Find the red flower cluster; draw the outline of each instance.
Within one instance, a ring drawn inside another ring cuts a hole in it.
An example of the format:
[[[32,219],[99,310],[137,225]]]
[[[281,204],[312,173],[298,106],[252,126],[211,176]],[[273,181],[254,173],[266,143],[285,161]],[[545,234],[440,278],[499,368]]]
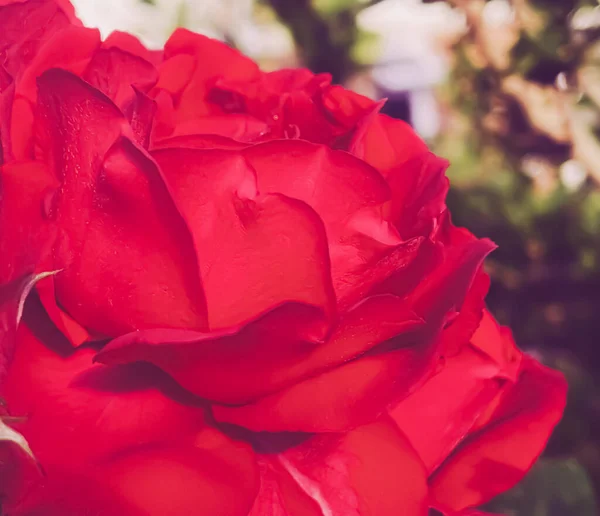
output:
[[[518,482],[541,452],[565,405],[564,378],[521,353],[483,307],[489,280],[480,267],[494,245],[452,225],[446,206],[446,162],[433,155],[407,125],[377,113],[381,105],[330,83],[330,77],[299,70],[262,73],[256,64],[223,44],[184,30],[175,31],[162,52],[148,51],[134,37],[118,32],[101,42],[98,31],[82,27],[67,0],[0,0],[0,269],[2,320],[0,339],[0,491],[4,513],[11,516],[149,515],[332,516],[426,515],[431,507],[445,514],[463,514]]]

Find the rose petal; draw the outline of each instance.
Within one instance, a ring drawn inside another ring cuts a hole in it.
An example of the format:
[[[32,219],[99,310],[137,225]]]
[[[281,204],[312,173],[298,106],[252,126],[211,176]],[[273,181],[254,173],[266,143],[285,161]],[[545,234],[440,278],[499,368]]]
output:
[[[17,337],[17,329],[21,320],[26,300],[32,290],[37,282],[56,273],[58,271],[50,271],[37,274],[26,273],[10,282],[6,283],[0,285],[0,383],[3,381],[8,372],[9,367],[14,357]]]
[[[50,250],[55,238],[55,230],[50,222],[44,216],[44,202],[59,184],[43,164],[35,162],[23,162],[4,165],[0,169],[0,176],[2,191],[2,203],[0,207],[0,231],[2,235],[0,242],[0,251],[2,258],[0,265],[0,281],[5,282],[14,279],[24,272],[41,271],[38,267]]]
[[[126,453],[98,466],[88,466],[75,474],[68,472],[53,475],[22,504],[9,513],[19,516],[54,516],[77,515],[104,516],[109,514],[133,516],[175,516],[187,514],[225,514],[229,516],[247,516],[257,492],[259,478],[253,452],[246,445],[233,441],[215,430],[208,428],[196,435],[169,446],[149,446]]]
[[[504,339],[500,328],[485,310],[482,323],[471,340],[483,343],[484,349],[474,344],[463,347],[460,352],[447,359],[441,370],[418,390],[389,411],[390,415],[409,439],[425,463],[429,472],[433,472],[463,439],[488,422],[502,395],[517,378],[517,372],[521,362],[521,354],[516,348],[512,339]],[[442,340],[446,342],[448,333],[454,336],[458,333],[452,329],[458,324],[464,324],[460,316],[442,333]],[[483,351],[491,347],[495,350],[495,356]],[[488,342],[494,343],[489,347]]]
[[[151,63],[157,67],[162,61],[163,51],[149,50],[142,44],[138,38],[131,34],[117,30],[110,33],[108,37],[104,41],[102,45],[105,49],[117,48]]]
[[[303,91],[292,91],[285,98],[281,111],[281,124],[284,137],[295,139],[300,138],[311,142],[332,145],[343,130],[334,125],[331,119],[324,116],[320,106],[316,105],[313,97],[309,92]]]
[[[251,116],[239,114],[231,114],[229,115],[214,115],[206,116],[196,119],[187,121],[177,125],[171,135],[173,137],[188,135],[217,135],[241,141],[254,141],[267,132],[268,128],[265,123]]]
[[[413,265],[417,257],[425,261],[422,250],[423,238],[415,238],[396,245],[382,242],[368,236],[364,233],[358,233],[338,247],[333,247],[331,251],[332,269],[336,268],[340,273],[334,276],[339,308],[343,311],[353,306],[365,297],[372,294],[390,293],[383,285],[390,279],[396,276],[409,277],[414,284],[418,284],[424,275],[419,271],[415,271]],[[363,230],[368,234],[375,235],[387,230],[386,224],[369,214],[366,218],[369,230]],[[364,220],[360,225],[364,227]],[[405,297],[403,292],[400,297]]]
[[[169,379],[161,376],[157,371],[136,365],[115,367],[92,365],[93,349],[81,349],[69,355],[57,352],[61,337],[55,330],[42,328],[48,347],[23,324],[18,332],[16,354],[1,388],[1,396],[6,402],[11,415],[25,419],[16,428],[27,438],[34,453],[48,474],[60,469],[84,467],[130,447],[153,443],[176,442],[179,437],[203,427],[203,408],[173,400],[168,394],[178,395],[177,389],[170,385]]]
[[[418,457],[404,436],[388,420],[380,422],[358,428],[344,435],[318,435],[300,445],[278,454],[263,454],[261,458],[263,464],[260,490],[251,515],[272,514],[276,516],[307,515],[332,515],[356,516],[371,515],[392,516],[400,513],[412,516],[427,515],[427,490],[426,473]],[[297,485],[292,487],[290,477]]]
[[[36,288],[39,298],[43,305],[47,314],[53,323],[75,348],[88,341],[92,340],[92,337],[85,328],[68,314],[58,305],[56,297],[56,291],[55,278],[51,277],[39,283]]]
[[[365,117],[370,112],[377,112],[378,104],[371,99],[338,85],[332,85],[323,89],[320,98],[320,103],[330,116],[334,117],[338,123],[348,129],[356,127],[358,121]]]
[[[130,132],[126,119],[109,99],[73,75],[60,70],[50,70],[39,79],[39,100],[42,119],[40,146],[49,150],[48,160],[62,184],[54,203],[56,224],[66,233],[56,252],[57,268],[65,268],[55,283],[57,296],[65,310],[80,323],[100,334],[118,334],[150,326],[183,327],[201,329],[205,327],[205,308],[190,234],[172,200],[155,163],[122,134]]]
[[[519,361],[520,352],[517,348],[509,329],[499,325],[488,310],[484,310],[482,315],[481,322],[471,340],[473,346],[480,351],[484,353],[497,364],[502,372],[503,377],[507,378],[514,382],[517,377],[517,368]]]
[[[69,26],[47,39],[39,49],[37,54],[28,67],[24,69],[21,79],[18,83],[16,93],[26,98],[34,104],[37,97],[37,78],[47,70],[54,68],[60,68],[71,72],[76,75],[82,75],[100,45],[100,35],[99,30],[75,26]]]
[[[463,347],[469,342],[480,325],[485,312],[484,307],[484,301],[490,286],[490,278],[486,273],[480,270],[475,277],[457,316],[444,330],[442,337],[442,352],[444,356],[452,356],[460,352]]]
[[[434,471],[471,430],[479,416],[483,413],[502,387],[499,376],[499,369],[484,355],[471,348],[465,348],[459,355],[447,360],[442,369],[416,391],[390,410],[390,414],[418,452],[430,473]]]
[[[51,256],[51,249],[56,242],[57,229],[50,216],[54,208],[52,203],[56,189],[59,184],[56,179],[44,165],[38,162],[24,162],[7,165],[0,168],[0,175],[2,183],[3,201],[0,210],[0,252],[3,257],[0,267],[0,280],[9,282],[21,273],[29,271],[39,272],[52,269],[59,269]],[[37,285],[37,290],[44,303],[51,318],[73,344],[78,345],[88,339],[88,333],[59,308],[54,297],[54,278],[50,277]],[[14,224],[17,219],[20,224]]]
[[[15,94],[12,108],[11,129],[12,158],[17,159],[31,159],[34,155],[33,139],[34,109],[37,96],[36,80],[46,70],[57,67],[67,70],[79,75],[83,72],[93,53],[100,43],[100,36],[98,30],[75,26],[68,26],[53,34],[40,46],[31,62],[15,78]]]
[[[116,364],[139,360],[149,361],[172,375],[182,386],[200,396],[225,403],[240,403],[250,401],[347,361],[391,338],[414,331],[422,322],[411,313],[400,299],[391,296],[378,296],[367,300],[343,316],[339,324],[327,342],[318,345],[296,342],[293,336],[293,324],[303,324],[302,314],[289,305],[290,323],[285,325],[283,334],[275,332],[267,320],[269,316],[230,336],[195,335],[191,332],[156,331],[138,332],[113,340],[99,352],[95,359],[105,364]],[[271,317],[281,319],[282,313],[272,313]]]
[[[389,199],[390,193],[385,181],[376,170],[368,166],[344,152],[332,150],[325,146],[317,145],[304,141],[275,141],[249,147],[244,152],[244,156],[256,171],[259,191],[267,193],[280,193],[307,203],[318,213],[328,227],[341,223],[361,208],[381,204]]]
[[[185,87],[189,84],[195,69],[196,62],[193,56],[185,53],[181,54],[176,53],[160,64],[158,68],[159,74],[159,78],[154,92],[157,96],[161,92],[169,94],[171,98],[178,98]]]
[[[459,311],[477,275],[486,256],[495,249],[496,245],[487,239],[477,239],[473,237],[471,241],[445,249],[445,256],[442,262],[434,271],[423,278],[420,284],[408,296],[409,302],[417,314],[428,320],[433,319],[445,319],[453,312]],[[391,279],[384,289],[401,296],[404,288],[400,281],[401,277]],[[444,291],[447,295],[440,295]]]
[[[5,408],[5,400],[2,399],[0,409],[0,498],[5,504],[15,503],[22,497],[34,482],[38,480],[40,473],[35,457],[25,437],[4,423],[8,420]],[[17,332],[26,299],[36,282],[50,274],[46,273],[37,275],[26,273],[9,283],[0,284],[0,385],[4,382],[14,358],[17,339]]]
[[[316,143],[334,144],[338,136],[348,131],[353,124],[346,125],[340,124],[333,114],[324,108],[321,97],[322,91],[327,88],[331,81],[331,76],[327,74],[316,75],[305,69],[285,69],[259,75],[253,80],[234,81],[230,80],[219,80],[209,94],[208,99],[227,113],[244,113],[264,121],[270,127],[268,139],[287,138],[307,140]]]
[[[439,332],[451,312],[460,308],[484,257],[493,247],[489,241],[475,239],[454,252],[406,299],[410,307],[426,321],[426,325],[405,340],[389,343],[390,352],[375,351],[332,370],[311,378],[250,404],[232,407],[213,405],[213,413],[218,420],[239,425],[255,431],[341,431],[371,421],[391,404],[396,403],[414,389],[417,382],[429,374],[436,363],[440,350]]]
[[[134,93],[134,97],[132,101],[127,107],[124,112],[129,120],[136,142],[146,149],[149,148],[154,119],[157,109],[156,102],[135,87],[133,87]]]
[[[176,73],[182,78],[177,96],[177,119],[179,123],[189,120],[194,120],[215,111],[206,100],[207,93],[217,79],[225,77],[235,80],[246,80],[254,77],[259,74],[258,66],[251,60],[232,48],[218,41],[189,31],[185,29],[177,29],[166,43],[164,52],[165,62],[160,71],[161,78],[156,86],[174,92],[173,86],[169,86],[161,79],[175,70],[169,63],[171,59],[180,61],[182,55],[192,57],[192,61],[188,60],[187,71]],[[173,79],[169,77],[165,80],[172,84]],[[189,74],[190,64],[193,72]]]
[[[445,209],[445,200],[449,185],[445,172],[449,164],[446,160],[440,158],[431,153],[424,153],[389,171],[387,178],[392,194],[389,217],[402,237],[406,239],[421,235],[428,236],[434,228],[437,221]]]
[[[260,486],[258,494],[248,516],[262,516],[266,514],[273,516],[324,516],[319,503],[304,490],[278,460],[273,460],[266,457],[258,459],[260,474]]]
[[[249,145],[220,135],[198,134],[193,135],[184,135],[171,137],[155,140],[151,146],[151,150],[168,149],[166,148],[181,149],[188,149],[211,150],[219,149],[224,150],[237,150],[245,148]]]
[[[409,261],[412,247],[409,243],[403,245],[395,231],[383,217],[381,207],[390,197],[389,187],[377,171],[346,153],[302,141],[275,141],[246,148],[243,154],[256,171],[259,192],[276,192],[301,200],[309,205],[319,214],[325,225],[328,237],[332,279],[335,291],[341,306],[345,309],[365,296],[372,285],[368,279],[381,280],[378,273],[385,274],[390,267],[401,267],[402,262]]]
[[[12,158],[11,137],[10,133],[11,127],[12,106],[14,95],[14,80],[0,64],[0,166]]]
[[[41,0],[30,0],[26,2],[0,2],[0,32],[2,36],[0,43],[0,55],[4,55],[3,64],[7,71],[14,77],[35,58],[40,47],[54,34],[72,24],[80,25],[80,21],[75,18],[73,8],[68,1]]]
[[[0,420],[0,497],[5,507],[18,503],[41,477],[41,471],[25,438]]]
[[[528,357],[523,357],[517,383],[506,390],[488,423],[464,441],[431,478],[431,493],[435,508],[445,511],[459,510],[483,504],[496,495],[509,489],[522,479],[542,451],[554,427],[561,418],[565,406],[567,385],[562,374],[545,367]]]
[[[344,431],[374,420],[382,413],[385,407],[395,399],[405,396],[426,371],[432,359],[432,347],[424,344],[420,346],[410,346],[387,353],[367,355],[263,398],[253,403],[234,407],[213,405],[213,414],[218,421],[230,423],[256,431],[279,432],[283,431],[320,432],[335,432]]]
[[[186,149],[166,149],[153,153],[164,173],[177,205],[185,217],[192,231],[200,264],[200,270],[207,301],[210,329],[216,329],[240,325],[288,301],[318,307],[328,318],[335,308],[335,299],[329,274],[329,258],[327,250],[327,238],[321,220],[310,207],[299,201],[275,194],[257,195],[255,173],[238,154],[224,151],[205,151]]]
[[[82,77],[93,86],[101,91],[122,109],[134,100],[135,92],[133,86],[145,93],[155,84],[158,78],[158,73],[155,67],[144,59],[116,47],[98,49],[93,55]]]
[[[376,109],[371,116],[364,118],[357,130],[349,147],[349,152],[376,168],[386,177],[392,169],[399,167],[413,158],[429,152],[426,145],[406,122],[391,118],[386,115],[378,114]]]

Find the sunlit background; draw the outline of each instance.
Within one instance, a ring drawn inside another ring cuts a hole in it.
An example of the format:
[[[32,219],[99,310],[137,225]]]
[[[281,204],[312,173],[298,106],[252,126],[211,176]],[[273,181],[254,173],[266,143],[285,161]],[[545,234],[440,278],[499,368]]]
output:
[[[501,323],[510,325],[521,347],[566,373],[571,387],[566,415],[541,461],[518,487],[490,504],[489,510],[510,516],[596,516],[600,481],[600,10],[597,0],[362,0],[72,0],[84,24],[99,28],[104,37],[114,30],[130,31],[151,48],[160,48],[176,27],[185,27],[223,40],[254,58],[265,70],[301,66],[332,74],[335,81],[374,99],[388,98],[385,113],[409,121],[436,152],[451,160],[449,202],[455,221],[481,236],[490,236],[500,246],[487,263],[493,285],[487,302]]]

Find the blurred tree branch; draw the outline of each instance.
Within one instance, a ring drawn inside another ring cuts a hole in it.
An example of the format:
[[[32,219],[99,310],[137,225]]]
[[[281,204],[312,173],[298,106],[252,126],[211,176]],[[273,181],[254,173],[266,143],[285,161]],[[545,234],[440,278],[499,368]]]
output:
[[[533,129],[560,145],[565,144],[571,147],[572,155],[585,165],[590,175],[600,183],[600,144],[593,127],[599,121],[587,110],[577,109],[577,101],[583,92],[598,100],[597,83],[585,79],[578,70],[590,45],[573,44],[573,30],[569,25],[570,11],[576,7],[572,1],[567,0],[555,6],[541,0],[513,0],[514,20],[497,26],[486,22],[484,11],[487,4],[485,0],[447,0],[449,4],[463,12],[468,25],[468,33],[462,42],[473,65],[484,73],[493,74],[499,92],[515,100]],[[530,75],[541,70],[547,76],[542,81]],[[563,82],[561,89],[557,87],[556,79]],[[600,104],[595,105],[596,114],[600,113]]]
[[[357,38],[357,31],[354,14],[351,9],[340,11],[329,19],[322,17],[315,9],[310,0],[268,0],[281,22],[288,26],[301,53],[305,65],[315,73],[321,73],[326,72],[331,74],[334,82],[341,83],[353,71],[354,65],[350,53],[351,49]]]

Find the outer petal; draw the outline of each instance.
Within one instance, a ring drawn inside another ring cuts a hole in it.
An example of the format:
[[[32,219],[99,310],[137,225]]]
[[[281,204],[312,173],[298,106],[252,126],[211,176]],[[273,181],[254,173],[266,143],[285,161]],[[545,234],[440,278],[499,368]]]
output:
[[[100,36],[98,30],[75,26],[69,26],[51,36],[41,47],[32,62],[23,70],[20,79],[16,81],[15,98],[12,108],[11,133],[11,140],[14,159],[31,159],[34,154],[34,108],[37,96],[36,80],[44,71],[56,67],[67,70],[79,76],[84,70],[95,50],[100,44]]]
[[[17,354],[0,392],[12,415],[20,415],[23,421],[16,424],[31,441],[34,452],[44,468],[45,476],[28,482],[25,496],[12,483],[3,508],[11,515],[78,516],[85,514],[167,515],[194,514],[200,506],[210,514],[220,513],[245,516],[252,505],[258,485],[258,476],[253,454],[247,445],[232,441],[214,429],[205,426],[203,409],[187,399],[187,395],[158,373],[139,366],[107,367],[91,365],[93,350],[81,348],[68,356],[60,353],[70,348],[52,327],[45,327],[39,313],[29,313],[38,330],[44,334],[45,345],[25,326],[20,328]],[[10,459],[8,467],[15,467],[15,455],[7,456],[1,446],[2,457]],[[12,468],[10,481],[15,481],[15,472]]]
[[[422,346],[412,346],[386,353],[366,355],[334,369],[299,383],[280,392],[265,397],[254,403],[235,407],[213,405],[213,414],[217,420],[242,426],[254,431],[270,431],[335,432],[347,430],[376,419],[391,401],[407,394],[426,371],[432,360],[433,347],[422,342]]]
[[[16,278],[24,272],[40,272],[40,263],[50,251],[56,235],[56,230],[52,223],[44,217],[44,202],[58,186],[58,182],[43,164],[36,162],[24,162],[16,164],[5,165],[0,168],[0,186],[2,190],[2,202],[0,206],[0,253],[2,257],[0,264],[0,281],[5,282]]]
[[[248,516],[262,516],[266,514],[273,516],[323,516],[323,511],[320,507],[320,503],[301,487],[279,460],[268,457],[258,459],[260,474],[260,488],[252,508]]]
[[[116,48],[138,57],[157,66],[162,62],[163,52],[155,50],[148,50],[140,41],[140,40],[131,34],[119,31],[113,31],[105,40],[102,46],[107,49]]]
[[[458,510],[476,506],[486,502],[496,495],[512,487],[525,475],[542,451],[554,427],[561,418],[566,401],[566,383],[561,374],[545,367],[528,357],[524,357],[517,383],[507,389],[500,399],[498,407],[490,417],[485,418],[486,424],[465,440],[431,478],[431,492],[434,505],[445,511]]]
[[[244,152],[244,156],[256,171],[259,192],[280,193],[307,203],[319,214],[328,228],[344,223],[351,216],[360,209],[381,204],[389,199],[390,191],[385,181],[376,170],[368,166],[344,152],[332,150],[325,146],[312,144],[304,141],[282,140],[249,147]]]
[[[215,106],[219,106],[225,113],[245,113],[263,121],[270,127],[265,137],[269,139],[288,138],[299,138],[317,143],[331,144],[339,131],[334,119],[326,114],[318,101],[319,91],[332,81],[328,74],[321,74],[316,76],[306,69],[285,69],[259,75],[253,80],[234,81],[230,80],[219,80],[209,94],[208,98]]]
[[[45,344],[24,325],[19,329],[16,355],[0,390],[2,397],[6,402],[11,415],[23,419],[16,427],[28,440],[35,455],[49,475],[64,468],[75,469],[86,466],[133,446],[177,441],[178,437],[193,433],[204,425],[204,413],[202,407],[186,404],[175,386],[157,371],[136,365],[120,367],[106,367],[92,364],[93,349],[81,349],[69,355],[61,354],[67,349],[61,335],[54,328],[38,328],[43,318],[36,314],[37,333],[43,333]],[[168,395],[179,396],[178,402]]]
[[[358,122],[369,113],[371,113],[379,107],[373,100],[338,85],[332,85],[323,89],[320,96],[320,103],[330,116],[334,118],[339,124],[346,128],[351,129],[355,128]]]
[[[6,70],[0,64],[0,165],[9,160],[12,156],[12,150],[10,140],[10,123],[12,108],[12,103],[14,95],[14,80]]]
[[[332,370],[306,380],[279,392],[247,405],[236,407],[213,406],[213,412],[218,420],[236,424],[257,431],[342,431],[373,420],[391,404],[396,403],[414,389],[417,382],[428,375],[437,362],[441,343],[439,332],[452,313],[460,308],[484,257],[492,248],[491,242],[474,240],[452,253],[408,298],[409,306],[427,322],[423,328],[396,341],[392,340],[382,349],[375,348],[369,353]]]
[[[415,242],[402,242],[395,230],[383,216],[383,205],[390,197],[390,189],[379,173],[373,168],[345,153],[302,141],[275,141],[246,148],[243,154],[257,172],[259,191],[276,192],[304,201],[317,211],[324,222],[327,231],[333,284],[342,309],[347,308],[367,295],[373,281],[379,281],[393,269],[403,267],[414,256]]]
[[[86,467],[76,475],[67,472],[52,477],[11,513],[17,516],[103,516],[110,515],[145,516],[172,516],[200,514],[223,514],[229,516],[247,516],[256,495],[258,484],[258,473],[252,451],[245,445],[231,440],[213,429],[206,429],[195,436],[192,440],[186,439],[170,446],[157,447],[151,446],[132,451],[100,465]]]
[[[5,165],[0,169],[2,196],[2,204],[0,208],[0,252],[3,257],[0,267],[0,281],[10,281],[23,272],[34,272],[39,273],[51,270],[59,270],[61,266],[54,263],[51,257],[51,248],[55,244],[58,232],[56,225],[47,215],[52,208],[52,200],[59,183],[46,166],[39,162],[22,162]],[[37,289],[54,322],[74,344],[79,344],[89,338],[87,331],[74,321],[57,306],[54,294],[54,278],[50,277],[38,284]]]
[[[179,124],[175,127],[170,137],[174,137],[186,135],[219,135],[241,141],[246,141],[250,142],[256,140],[267,131],[267,127],[265,123],[251,116],[240,114],[231,114],[227,115],[211,115],[205,116]]]
[[[189,149],[212,150],[218,149],[225,150],[237,150],[245,148],[249,145],[220,135],[204,134],[195,134],[193,135],[183,135],[166,138],[153,142],[151,146],[151,150],[155,150],[171,148],[176,149]]]
[[[134,91],[134,98],[125,109],[124,112],[127,116],[134,134],[136,142],[146,149],[149,148],[154,119],[157,109],[156,102],[135,87],[132,87]]]
[[[416,448],[431,474],[450,454],[458,444],[485,421],[486,415],[496,406],[498,397],[516,380],[516,374],[521,362],[521,355],[510,338],[506,338],[500,328],[486,310],[481,318],[483,300],[488,284],[487,276],[480,274],[469,292],[459,315],[442,333],[442,353],[447,357],[440,371],[415,392],[391,409],[389,413]],[[465,345],[480,321],[482,321],[470,344]]]
[[[442,248],[443,256],[434,269],[425,275],[417,278],[420,282],[413,289],[406,292],[407,287],[411,285],[413,278],[407,277],[411,274],[411,270],[401,270],[400,274],[392,276],[380,286],[382,291],[390,291],[398,296],[406,295],[416,313],[429,319],[436,319],[440,318],[447,322],[459,311],[477,275],[486,256],[495,249],[495,245],[488,239],[478,239],[472,237],[462,244],[452,245]]]
[[[423,516],[427,514],[427,487],[424,467],[406,439],[392,424],[386,420],[359,428],[344,435],[316,435],[306,442],[281,453],[271,455],[263,454],[261,458],[263,465],[260,491],[251,515],[298,516],[326,515],[363,516],[394,516],[398,514],[409,516]],[[290,488],[292,480],[298,485]]]
[[[376,168],[386,177],[392,169],[397,168],[401,165],[418,156],[429,152],[426,145],[408,124],[400,120],[396,120],[384,115],[379,115],[375,109],[370,117],[365,117],[355,132],[353,139],[349,147],[350,152]]]
[[[20,127],[11,130],[11,120],[13,111],[21,111],[13,108],[15,83],[20,76],[37,54],[41,46],[54,34],[69,25],[69,17],[60,9],[59,5],[51,0],[33,0],[25,3],[8,1],[0,2],[0,32],[2,36],[0,43],[0,53],[3,57],[0,67],[0,135],[1,142],[0,163],[8,161],[13,159],[12,143],[13,138],[29,141],[31,133],[31,107],[26,103],[25,108],[25,119],[22,124],[25,133],[22,137],[19,133],[12,136],[10,131],[20,133]]]
[[[449,325],[445,327],[442,336],[441,352],[445,356],[452,357],[461,351],[470,341],[485,316],[484,302],[490,285],[490,278],[485,272],[480,271],[475,277],[457,316]],[[485,347],[479,348],[489,355]]]
[[[4,506],[10,506],[19,502],[34,485],[40,480],[41,471],[26,441],[23,436],[8,426],[0,420],[0,498]]]
[[[40,471],[27,440],[19,433],[5,424],[4,420],[8,421],[4,399],[0,406],[0,500],[8,504],[17,502],[38,478]],[[17,338],[17,331],[26,298],[36,282],[41,277],[30,274],[25,274],[11,282],[0,285],[0,384],[4,381],[14,357]]]
[[[37,97],[37,87],[36,80],[44,72],[52,68],[60,68],[81,76],[100,45],[100,35],[98,30],[76,26],[68,26],[45,41],[28,67],[24,69],[15,92],[34,103]]]
[[[165,45],[165,61],[160,71],[160,78],[156,88],[162,88],[176,95],[177,103],[177,119],[179,123],[188,120],[193,120],[215,111],[209,104],[205,98],[217,79],[225,77],[235,80],[246,80],[259,74],[258,66],[251,60],[223,43],[183,29],[177,29]],[[171,60],[179,62],[176,68],[172,66]],[[181,69],[180,67],[185,60],[186,64]],[[173,77],[174,73],[178,78]]]
[[[113,340],[97,355],[96,360],[110,364],[141,360],[146,360],[160,367],[173,376],[181,385],[202,397],[225,403],[240,403],[250,401],[315,374],[320,373],[362,354],[378,344],[398,335],[410,333],[422,323],[399,298],[384,295],[370,298],[342,316],[341,321],[327,342],[317,345],[298,342],[293,338],[294,325],[303,324],[303,313],[292,306],[287,307],[290,319],[281,332],[275,332],[269,318],[281,319],[285,313],[274,313],[230,336],[200,335],[189,332],[157,331],[138,332]]]
[[[502,389],[499,367],[485,355],[468,346],[459,355],[447,360],[442,370],[411,395],[390,410],[390,414],[415,447],[430,473],[434,471],[469,433],[478,419]]]
[[[155,156],[163,171],[176,203],[191,229],[199,258],[201,275],[207,300],[209,323],[212,330],[242,324],[286,302],[294,302],[316,307],[329,317],[335,308],[335,299],[329,274],[329,260],[326,234],[321,221],[314,211],[302,202],[279,195],[258,195],[254,171],[238,154],[223,151],[177,150],[155,151]],[[319,332],[321,339],[324,333],[322,328]]]
[[[52,70],[40,77],[40,145],[49,155],[47,159],[61,183],[61,188],[49,204],[49,215],[65,233],[56,252],[56,268],[66,268],[56,280],[56,293],[61,305],[80,323],[100,334],[115,334],[151,326],[205,328],[205,312],[203,294],[199,283],[196,258],[188,229],[173,202],[155,163],[125,136],[130,130],[124,116],[109,99],[76,77],[60,70]]]
[[[54,274],[57,271],[53,271],[37,274],[25,273],[8,283],[4,283],[0,285],[0,385],[4,380],[14,356],[17,338],[17,331],[23,312],[26,300],[34,286],[38,281]]]
[[[0,32],[2,36],[0,43],[0,52],[4,57],[4,66],[11,75],[16,76],[20,70],[24,68],[36,57],[39,47],[54,34],[73,23],[81,24],[75,17],[72,6],[67,1],[41,0],[30,0],[26,2],[8,2],[4,1],[0,3]]]
[[[420,235],[427,236],[431,233],[445,208],[445,200],[449,185],[449,181],[445,175],[445,171],[449,163],[431,153],[423,153],[392,169],[388,174],[387,178],[392,194],[392,198],[389,208],[389,216],[401,236],[405,239]]]
[[[136,86],[139,91],[147,92],[156,83],[158,76],[156,68],[149,62],[142,58],[116,47],[99,49],[95,52],[82,77],[93,86],[101,91],[122,109],[134,100],[135,92],[132,86]]]
[[[471,341],[472,345],[478,350],[484,353],[494,361],[499,367],[503,377],[509,379],[513,382],[517,380],[518,367],[520,363],[520,352],[517,348],[509,329],[498,324],[489,311],[484,310],[479,326],[472,336]]]

